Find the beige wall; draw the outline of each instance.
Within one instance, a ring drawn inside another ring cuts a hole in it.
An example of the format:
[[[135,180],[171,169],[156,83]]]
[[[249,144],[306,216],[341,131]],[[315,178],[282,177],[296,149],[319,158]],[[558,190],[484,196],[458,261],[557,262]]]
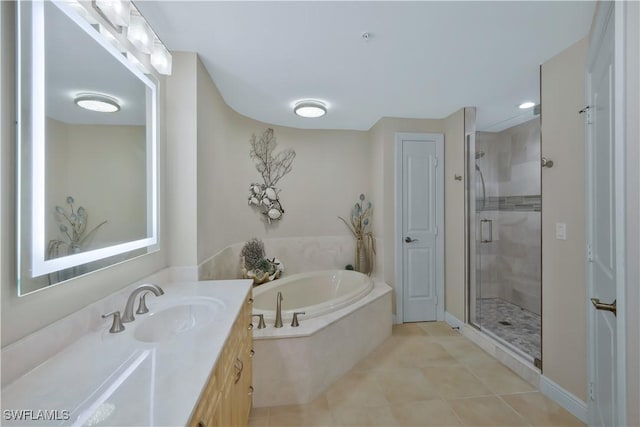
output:
[[[465,189],[466,175],[464,168],[465,144],[465,125],[464,108],[449,116],[444,122],[445,142],[445,281],[445,291],[446,311],[464,322],[465,316],[465,288],[466,284],[465,271],[465,238],[464,234],[465,224]],[[462,181],[454,180],[454,175],[464,176]]]
[[[15,122],[15,76],[14,69],[15,59],[14,36],[14,4],[10,2],[0,2],[1,35],[0,39],[2,56],[0,63],[0,123],[4,123],[0,128],[0,184],[2,201],[0,211],[0,263],[2,330],[2,346],[9,344],[125,286],[162,268],[167,266],[164,245],[158,251],[68,282],[63,285],[53,287],[22,297],[18,298],[16,289],[15,256],[15,127],[8,125]],[[163,114],[164,94],[160,91],[161,114]],[[160,133],[161,147],[164,136],[164,130],[161,126]],[[161,215],[165,214],[161,207]]]
[[[197,169],[197,58],[196,54],[175,52],[173,56],[172,75],[166,79],[166,89],[167,99],[172,100],[166,104],[166,126],[167,134],[166,155],[167,159],[166,168],[167,183],[163,192],[167,200],[168,218],[169,265],[174,266],[192,266],[197,264]]]
[[[361,192],[366,194],[377,210],[383,205],[372,197],[371,145],[368,132],[340,130],[306,130],[270,125],[240,115],[227,106],[203,65],[196,58],[197,95],[193,102],[197,107],[197,155],[180,165],[180,169],[197,177],[197,222],[197,260],[199,264],[230,244],[245,241],[253,237],[259,238],[348,235],[349,231],[337,216],[348,217]],[[275,185],[281,190],[279,197],[285,212],[283,219],[267,226],[264,216],[247,204],[249,184],[263,181],[249,155],[250,149],[249,140],[252,134],[259,136],[269,127],[273,128],[278,145],[275,153],[290,148],[297,152],[290,172]],[[191,68],[195,53],[181,53],[173,57],[178,64],[185,59]],[[174,74],[169,80],[170,86],[183,77]]]
[[[542,155],[555,161],[553,168],[542,170],[542,263],[543,267],[542,284],[542,336],[543,372],[545,376],[586,402],[587,380],[587,319],[585,309],[585,178],[584,119],[577,112],[584,107],[584,70],[587,48],[587,40],[583,39],[542,65],[541,94],[542,116]],[[567,240],[555,240],[555,223],[567,223]]]

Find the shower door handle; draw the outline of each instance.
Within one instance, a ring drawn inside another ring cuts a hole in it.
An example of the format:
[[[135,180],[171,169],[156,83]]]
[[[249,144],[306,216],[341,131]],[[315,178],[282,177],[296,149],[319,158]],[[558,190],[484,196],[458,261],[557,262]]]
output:
[[[489,243],[493,241],[492,236],[493,236],[492,225],[493,220],[484,219],[480,221],[480,239],[481,243]],[[484,226],[482,225],[486,223],[488,223],[489,227],[489,237],[490,238],[486,239],[483,237],[483,232]]]

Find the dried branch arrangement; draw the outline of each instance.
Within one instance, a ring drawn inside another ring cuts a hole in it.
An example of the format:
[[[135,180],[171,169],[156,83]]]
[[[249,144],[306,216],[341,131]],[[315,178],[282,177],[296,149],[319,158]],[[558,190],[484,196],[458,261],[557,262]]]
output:
[[[68,238],[68,242],[63,240],[57,239],[49,241],[48,248],[48,254],[49,258],[55,258],[62,255],[60,252],[62,246],[67,246],[67,255],[81,250],[81,245],[102,226],[108,222],[104,220],[87,232],[88,218],[88,213],[86,209],[81,206],[76,209],[74,207],[75,200],[72,196],[68,196],[65,201],[69,206],[69,212],[64,208],[60,206],[56,206],[55,210],[59,216],[63,221],[59,226],[59,230]]]
[[[375,243],[370,224],[371,223],[372,207],[371,202],[365,203],[365,194],[360,194],[359,199],[360,201],[355,204],[351,212],[350,223],[341,217],[337,217],[344,222],[351,232],[356,240],[355,259],[355,270],[370,275],[374,269],[375,251]]]
[[[292,170],[292,163],[296,155],[294,149],[287,149],[276,154],[275,151],[277,144],[273,129],[269,128],[258,138],[254,133],[249,141],[251,147],[250,154],[250,158],[255,161],[256,168],[263,178],[263,183],[252,183],[249,188],[249,196],[248,201],[249,205],[261,209],[261,213],[265,215],[268,222],[281,219],[284,211],[279,199],[279,191],[275,186],[279,180]]]

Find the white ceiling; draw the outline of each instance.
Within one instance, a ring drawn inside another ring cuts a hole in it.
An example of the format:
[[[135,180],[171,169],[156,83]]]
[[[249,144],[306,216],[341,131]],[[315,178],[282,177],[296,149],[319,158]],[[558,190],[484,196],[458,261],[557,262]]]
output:
[[[442,118],[465,106],[476,106],[478,110],[478,128],[499,130],[502,121],[513,124],[521,113],[516,106],[524,100],[539,101],[539,65],[586,35],[592,20],[594,3],[583,1],[444,2],[426,1],[398,2],[339,1],[273,2],[142,1],[135,3],[170,50],[197,52],[228,104],[239,113],[268,123],[303,128],[368,130],[380,117]],[[321,119],[302,119],[292,113],[293,102],[306,98],[320,99],[328,104],[329,113]],[[372,34],[368,40],[362,38],[363,31]],[[531,111],[522,120],[532,118]]]

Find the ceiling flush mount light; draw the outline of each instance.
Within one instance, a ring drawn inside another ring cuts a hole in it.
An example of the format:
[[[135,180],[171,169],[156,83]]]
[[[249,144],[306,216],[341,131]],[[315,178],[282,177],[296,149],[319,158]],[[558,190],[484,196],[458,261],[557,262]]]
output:
[[[105,95],[92,93],[82,93],[75,96],[74,102],[80,107],[91,111],[109,113],[120,111],[120,106],[115,99]]]
[[[517,107],[520,109],[528,109],[533,107],[536,105],[535,103],[530,101],[525,101],[527,102],[524,102]]]
[[[304,100],[296,103],[294,107],[294,113],[300,117],[311,118],[316,118],[324,116],[327,112],[326,105],[322,102],[314,100]]]

